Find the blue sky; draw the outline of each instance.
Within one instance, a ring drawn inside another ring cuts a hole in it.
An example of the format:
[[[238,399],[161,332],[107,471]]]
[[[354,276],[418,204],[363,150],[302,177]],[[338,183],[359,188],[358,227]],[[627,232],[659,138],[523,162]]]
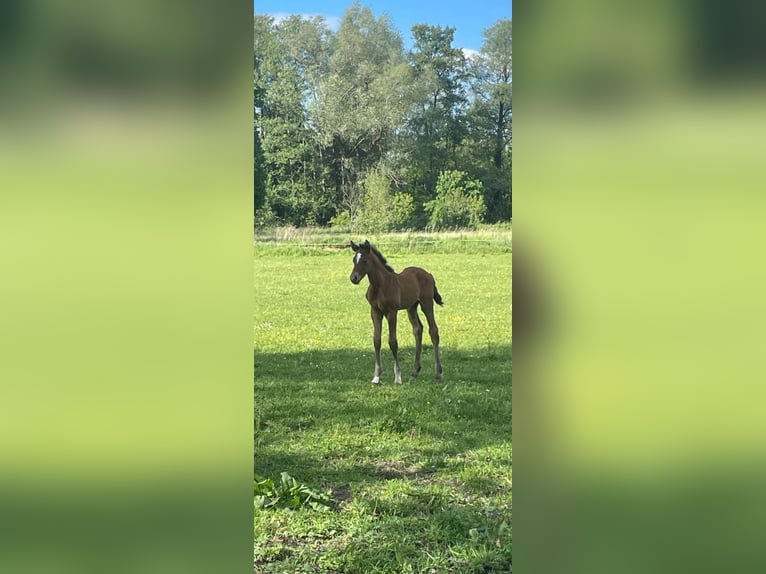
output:
[[[456,27],[454,46],[475,51],[481,48],[483,30],[489,27],[499,19],[512,17],[512,0],[362,0],[361,4],[370,8],[377,17],[386,12],[402,35],[406,47],[410,47],[412,42],[410,31],[412,25],[420,23]],[[352,0],[254,0],[254,13],[268,14],[278,17],[292,14],[323,15],[331,26],[336,26],[345,10],[352,4]]]

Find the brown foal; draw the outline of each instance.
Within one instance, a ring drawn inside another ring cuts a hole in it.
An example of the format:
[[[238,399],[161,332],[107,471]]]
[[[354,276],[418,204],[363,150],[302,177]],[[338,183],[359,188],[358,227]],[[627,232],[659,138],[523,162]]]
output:
[[[395,384],[402,384],[401,371],[398,356],[398,345],[396,332],[398,310],[407,309],[416,345],[415,354],[415,364],[411,375],[416,378],[421,368],[421,356],[423,327],[417,311],[418,305],[422,308],[427,320],[435,357],[435,375],[437,380],[442,379],[442,368],[439,351],[439,331],[434,318],[434,302],[443,306],[442,299],[436,287],[435,280],[431,274],[419,267],[407,267],[400,273],[396,273],[379,251],[367,241],[358,246],[352,241],[350,245],[355,253],[353,270],[350,276],[351,283],[359,284],[366,274],[369,280],[369,285],[366,296],[371,308],[375,354],[375,369],[372,384],[380,384],[382,369],[380,356],[383,315],[388,320],[389,343],[394,359]]]

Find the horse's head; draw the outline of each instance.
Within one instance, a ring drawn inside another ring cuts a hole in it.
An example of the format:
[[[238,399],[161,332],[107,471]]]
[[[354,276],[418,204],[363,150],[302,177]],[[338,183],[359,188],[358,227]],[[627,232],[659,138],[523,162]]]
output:
[[[372,256],[369,241],[366,240],[362,245],[358,245],[351,241],[350,245],[355,253],[353,260],[354,266],[350,277],[350,281],[355,284],[359,284],[368,271],[370,263],[369,261]]]

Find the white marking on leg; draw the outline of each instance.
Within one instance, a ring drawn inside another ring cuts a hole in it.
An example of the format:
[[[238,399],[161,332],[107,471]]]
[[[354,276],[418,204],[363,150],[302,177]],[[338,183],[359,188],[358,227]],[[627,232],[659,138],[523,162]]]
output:
[[[371,382],[373,383],[371,384],[380,384],[380,377],[376,375],[377,376],[374,376]]]
[[[397,361],[394,366],[395,376],[395,384],[402,384],[402,380],[400,366]]]

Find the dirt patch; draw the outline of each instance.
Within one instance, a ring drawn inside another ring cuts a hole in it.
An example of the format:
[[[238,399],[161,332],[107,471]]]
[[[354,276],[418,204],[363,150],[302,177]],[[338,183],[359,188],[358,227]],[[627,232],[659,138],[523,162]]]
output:
[[[336,505],[339,506],[344,504],[350,502],[352,498],[351,494],[350,485],[342,485],[331,489],[331,496]]]
[[[386,479],[409,478],[413,478],[424,475],[429,473],[429,471],[413,465],[408,465],[402,461],[379,461],[372,464],[375,468],[375,474],[380,477]]]

